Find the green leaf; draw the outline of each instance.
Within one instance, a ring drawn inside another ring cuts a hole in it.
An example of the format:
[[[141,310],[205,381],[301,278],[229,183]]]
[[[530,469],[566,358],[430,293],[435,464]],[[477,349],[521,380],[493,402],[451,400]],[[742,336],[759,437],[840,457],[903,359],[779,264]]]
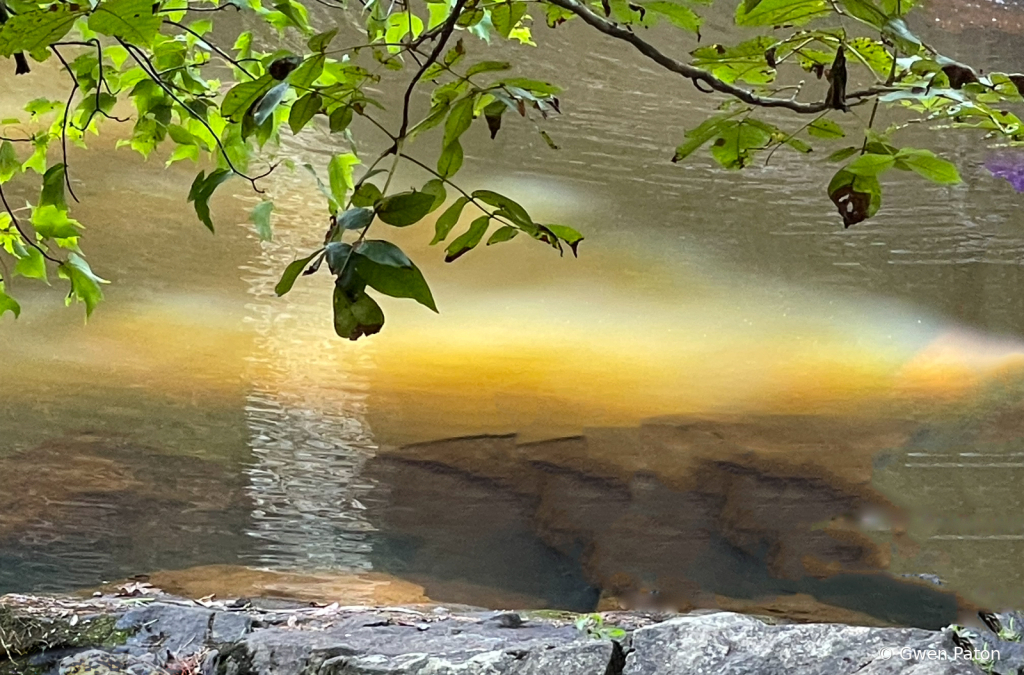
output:
[[[522,2],[514,2],[506,1],[492,6],[491,5],[490,12],[491,22],[495,28],[504,38],[508,39],[512,30],[520,21],[526,13],[526,4]]]
[[[727,83],[742,81],[752,84],[765,84],[774,81],[777,71],[768,63],[766,52],[779,42],[770,36],[761,36],[731,47],[716,44],[696,49],[691,53],[694,57],[693,65],[709,71],[715,77]]]
[[[838,124],[825,118],[821,118],[811,123],[807,129],[808,133],[812,136],[829,139],[844,137],[845,133]]]
[[[484,61],[476,64],[467,69],[465,77],[471,77],[479,73],[507,70],[511,68],[511,63],[500,61]]]
[[[27,247],[25,256],[18,259],[14,268],[14,273],[29,278],[39,279],[45,281],[47,280],[47,275],[44,256],[36,247]]]
[[[66,168],[63,163],[58,163],[48,168],[43,177],[42,189],[38,206],[53,205],[64,211],[68,209],[65,197],[65,190]]]
[[[325,246],[327,260],[329,268],[332,274],[339,275],[342,273],[352,256],[352,246],[348,243],[337,241],[332,241]]]
[[[515,201],[508,197],[492,191],[486,190],[477,190],[472,193],[472,197],[492,206],[496,207],[505,211],[516,224],[527,229],[534,229],[534,224],[532,218],[524,208]]]
[[[464,156],[462,147],[460,142],[456,140],[442,150],[437,163],[437,170],[440,175],[445,178],[450,178],[456,174],[462,165]]]
[[[385,223],[398,227],[405,227],[418,222],[431,211],[435,200],[435,195],[418,191],[408,191],[385,197],[380,203],[377,210],[377,216]]]
[[[645,10],[664,17],[678,27],[697,34],[702,24],[702,18],[689,8],[684,5],[664,0],[658,0],[651,2],[641,3]]]
[[[353,118],[353,111],[352,106],[348,105],[334,109],[329,116],[329,126],[331,133],[339,133],[343,132],[347,129]]]
[[[334,325],[336,333],[340,336],[354,341],[361,337],[375,334],[380,331],[384,323],[384,315],[378,304],[364,291],[356,292],[354,298],[350,298],[348,293],[339,285],[335,285],[333,306],[334,314]]]
[[[446,249],[446,253],[445,262],[452,262],[477,246],[486,232],[491,217],[484,215],[474,220],[467,231],[455,239]]]
[[[281,278],[275,287],[275,292],[278,297],[283,296],[289,292],[293,286],[297,278],[310,263],[314,257],[318,256],[324,249],[319,249],[307,257],[295,260],[287,266]]]
[[[83,14],[79,11],[74,11],[66,4],[56,4],[44,10],[27,11],[12,17],[0,28],[0,56],[9,57],[18,52],[36,52],[63,38],[71,29],[77,19]]]
[[[496,230],[487,241],[486,245],[489,246],[511,240],[519,234],[519,230],[509,225],[505,225]]]
[[[59,271],[71,282],[71,292],[69,296],[85,304],[87,318],[92,312],[103,297],[100,285],[108,282],[94,274],[85,259],[71,251],[66,262],[60,264]]]
[[[744,121],[739,122],[731,121],[726,123],[722,131],[712,144],[710,151],[715,160],[723,167],[729,169],[741,169],[748,165],[756,152],[765,148],[773,136],[763,125]]]
[[[334,155],[328,164],[328,172],[331,191],[338,204],[345,203],[347,192],[353,188],[353,168],[361,161],[352,153],[346,153],[339,155]]]
[[[256,228],[258,235],[262,241],[272,241],[271,214],[274,207],[273,201],[262,201],[251,210],[250,217]]]
[[[381,240],[364,240],[356,250],[358,254],[378,264],[393,267],[411,268],[414,264],[399,247],[387,241]]]
[[[308,40],[307,44],[310,50],[314,52],[324,52],[336,36],[338,32],[338,27],[316,35]]]
[[[388,296],[399,298],[410,298],[436,312],[438,311],[428,285],[419,269],[410,262],[410,267],[397,267],[379,264],[361,255],[356,255],[356,269],[359,276],[372,288]]]
[[[442,148],[446,148],[458,139],[470,126],[473,119],[475,96],[468,96],[456,102],[451,108],[445,126]]]
[[[940,184],[956,184],[961,182],[961,178],[955,165],[934,155],[931,151],[922,149],[902,148],[895,157],[895,166],[900,169],[913,171],[924,178]]]
[[[275,85],[277,80],[268,74],[256,80],[243,82],[230,89],[224,97],[221,107],[221,115],[234,122],[240,122],[245,113]]]
[[[37,233],[44,238],[64,239],[79,236],[81,225],[75,220],[68,217],[67,212],[52,205],[38,206],[32,210],[31,222]]]
[[[321,96],[315,92],[311,92],[299,98],[292,106],[289,115],[289,126],[294,134],[299,133],[318,111],[321,109],[323,101]]]
[[[364,207],[374,207],[383,195],[380,190],[375,184],[363,181],[356,190],[352,198],[351,202],[353,206]]]
[[[577,231],[571,227],[559,225],[547,225],[546,227],[560,239],[570,246],[574,256],[577,257],[577,250],[579,243],[583,241],[584,237]]]
[[[826,159],[830,162],[837,162],[842,161],[856,154],[860,149],[852,146],[837,150],[829,155]]]
[[[443,205],[447,197],[447,193],[443,181],[439,179],[431,179],[421,188],[421,192],[434,196],[434,201],[427,213],[431,213]]]
[[[365,207],[348,209],[338,219],[338,224],[340,228],[347,230],[360,230],[364,228],[372,222],[374,215],[374,209]]]
[[[561,88],[550,83],[543,81],[525,78],[507,78],[499,81],[498,83],[507,86],[520,88],[537,95],[544,96],[551,96],[559,94],[562,91]]]
[[[88,19],[88,27],[97,33],[118,38],[140,46],[148,45],[157,35],[162,21],[161,16],[155,12],[156,5],[150,0],[102,0]]]
[[[2,317],[4,313],[9,312],[13,313],[16,318],[20,316],[21,309],[18,302],[4,292],[4,286],[3,282],[0,282],[0,317]]]
[[[320,76],[323,72],[326,61],[326,56],[322,54],[318,54],[306,59],[300,66],[290,73],[288,80],[293,86],[300,90],[308,89]]]
[[[730,120],[739,113],[733,112],[715,116],[706,120],[694,129],[686,131],[685,135],[688,140],[677,148],[671,162],[678,162],[684,159],[721,133],[726,127]]]
[[[843,168],[845,171],[858,176],[878,176],[894,166],[896,159],[892,155],[873,154],[864,154]]]
[[[827,0],[762,0],[756,3],[742,3],[736,8],[735,23],[740,26],[765,26],[800,25],[808,22],[816,18],[830,14],[832,10]]]
[[[193,202],[198,217],[210,231],[214,232],[209,206],[209,200],[218,187],[233,176],[233,172],[227,169],[216,169],[207,176],[201,171],[194,180],[188,196],[188,201]]]
[[[435,235],[430,244],[435,245],[445,239],[453,228],[457,223],[465,206],[470,202],[469,198],[463,196],[458,198],[452,205],[448,207],[435,223]]]
[[[288,91],[289,87],[288,82],[281,82],[269,90],[260,100],[255,110],[254,117],[256,126],[261,126],[274,112]]]
[[[9,141],[3,141],[0,145],[0,184],[9,180],[21,170],[21,164],[18,159],[13,144]]]

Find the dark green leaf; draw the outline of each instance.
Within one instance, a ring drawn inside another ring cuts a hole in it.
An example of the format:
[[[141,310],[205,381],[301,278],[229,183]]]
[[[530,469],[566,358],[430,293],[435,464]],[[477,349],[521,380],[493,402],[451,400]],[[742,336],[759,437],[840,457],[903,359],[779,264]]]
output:
[[[385,197],[380,203],[377,210],[377,214],[381,221],[397,227],[405,227],[418,222],[431,211],[435,200],[435,195],[418,191],[409,191]]]
[[[229,90],[225,96],[221,105],[221,114],[232,121],[240,122],[244,114],[275,85],[276,81],[268,74],[254,81],[248,81],[238,84]]]
[[[333,306],[334,314],[334,325],[336,333],[341,337],[356,340],[363,336],[373,335],[380,331],[384,323],[384,315],[378,304],[364,291],[358,291],[353,299],[342,286],[335,285]]]
[[[452,143],[444,148],[438,159],[437,166],[437,170],[440,175],[445,178],[450,178],[456,174],[461,167],[463,162],[463,150],[460,142],[456,140]]]
[[[435,235],[430,244],[435,245],[443,240],[447,237],[451,230],[457,223],[465,206],[470,202],[469,198],[463,196],[458,198],[452,205],[448,207],[435,223]]]
[[[505,225],[496,230],[487,241],[486,245],[489,246],[511,240],[519,234],[519,230],[509,225]]]
[[[489,222],[490,217],[485,215],[474,220],[467,231],[455,239],[446,249],[446,253],[445,262],[452,262],[479,244],[486,232]]]
[[[357,255],[356,268],[359,275],[369,286],[380,292],[392,297],[413,299],[437,313],[437,309],[429,287],[418,268],[410,262],[410,267],[397,267],[379,264],[361,255]]]
[[[532,229],[534,225],[532,218],[524,208],[515,201],[508,197],[492,191],[486,190],[477,190],[472,193],[472,197],[492,206],[502,209],[507,212],[513,221],[518,225],[525,228]]]
[[[65,198],[65,190],[66,168],[64,164],[59,163],[49,167],[43,177],[42,189],[38,206],[53,205],[64,211],[68,210]]]
[[[293,286],[297,278],[311,261],[315,257],[321,253],[324,249],[320,249],[305,258],[295,260],[287,266],[281,278],[275,287],[275,292],[278,297],[282,296],[288,293]]]
[[[511,87],[517,87],[537,95],[546,96],[556,95],[561,92],[561,88],[550,83],[533,79],[523,78],[507,78],[499,81],[500,84]]]
[[[372,222],[374,216],[374,212],[372,208],[362,207],[352,208],[342,213],[338,220],[339,227],[346,230],[360,230],[364,228]]]
[[[314,91],[303,96],[293,103],[289,115],[289,125],[293,133],[297,135],[321,108],[323,102],[321,96]]]
[[[378,264],[393,267],[411,268],[414,264],[399,247],[387,241],[381,240],[365,240],[356,249],[358,254]]]
[[[187,200],[193,203],[198,217],[210,231],[214,231],[209,208],[209,199],[218,187],[234,175],[232,171],[225,169],[216,169],[208,176],[204,176],[204,172],[200,172],[194,181]]]
[[[352,256],[352,248],[350,244],[336,241],[327,244],[326,249],[326,257],[330,271],[336,275],[340,275],[346,267]]]
[[[429,194],[434,196],[434,201],[427,213],[433,212],[446,202],[447,194],[443,181],[439,179],[431,179],[420,189],[424,193]]]
[[[329,126],[331,133],[339,133],[343,132],[347,129],[353,118],[353,108],[349,104],[335,109],[329,116]]]

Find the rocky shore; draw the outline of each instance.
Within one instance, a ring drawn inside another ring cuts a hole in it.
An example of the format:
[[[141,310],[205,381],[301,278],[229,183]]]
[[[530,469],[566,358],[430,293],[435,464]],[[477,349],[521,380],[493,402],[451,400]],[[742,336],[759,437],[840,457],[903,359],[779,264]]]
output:
[[[681,675],[686,673],[820,675],[1017,673],[1024,664],[1024,652],[1017,632],[1024,615],[985,615],[986,630],[949,627],[941,631],[828,624],[801,624],[726,612],[702,612],[678,615],[641,612],[612,612],[584,615],[553,611],[501,612],[460,606],[414,605],[403,607],[326,606],[275,600],[193,601],[168,595],[127,597],[111,595],[83,598],[11,595],[0,597],[0,675],[583,675]]]

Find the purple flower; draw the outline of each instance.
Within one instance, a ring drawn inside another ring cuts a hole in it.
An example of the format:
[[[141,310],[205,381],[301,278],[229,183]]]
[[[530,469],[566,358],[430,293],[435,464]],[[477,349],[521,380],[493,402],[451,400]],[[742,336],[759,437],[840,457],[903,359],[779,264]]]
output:
[[[1017,192],[1024,192],[1024,152],[1011,153],[1007,152],[989,158],[985,163],[986,168],[995,176],[1006,179]]]

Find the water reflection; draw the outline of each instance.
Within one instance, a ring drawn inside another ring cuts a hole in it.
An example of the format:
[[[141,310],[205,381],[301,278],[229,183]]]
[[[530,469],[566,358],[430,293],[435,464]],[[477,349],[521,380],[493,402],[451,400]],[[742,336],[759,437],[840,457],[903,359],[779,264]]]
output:
[[[245,470],[251,484],[247,490],[253,504],[248,534],[260,542],[257,551],[248,558],[254,563],[300,569],[370,569],[368,532],[372,529],[365,519],[360,498],[369,487],[360,476],[362,465],[377,447],[365,420],[368,383],[373,371],[372,344],[341,345],[334,339],[328,313],[321,298],[324,286],[299,284],[286,303],[279,300],[273,290],[282,269],[301,251],[315,248],[317,230],[308,226],[311,204],[296,187],[299,181],[286,177],[275,179],[273,188],[279,195],[274,240],[261,243],[255,260],[242,266],[242,279],[249,285],[245,324],[255,335],[252,352],[245,358],[246,397],[245,414],[252,460]],[[291,154],[301,161],[302,148],[294,147]]]

